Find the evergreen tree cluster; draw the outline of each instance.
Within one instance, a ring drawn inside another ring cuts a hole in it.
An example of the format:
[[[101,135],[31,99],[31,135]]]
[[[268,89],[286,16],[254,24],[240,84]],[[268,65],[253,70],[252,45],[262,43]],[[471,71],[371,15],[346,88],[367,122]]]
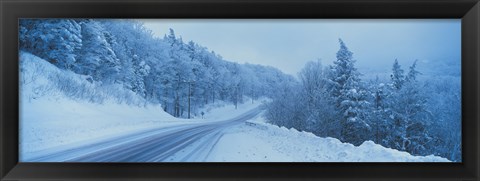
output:
[[[20,49],[42,58],[62,69],[67,70],[83,75],[93,84],[108,86],[114,84],[120,85],[142,97],[150,103],[159,103],[165,111],[174,116],[189,118],[198,114],[198,109],[205,105],[219,100],[237,105],[244,102],[248,96],[254,101],[259,98],[272,96],[277,90],[277,85],[283,82],[294,82],[293,77],[283,73],[276,68],[250,64],[240,64],[226,61],[219,55],[192,41],[186,43],[170,29],[170,33],[161,38],[156,38],[151,31],[145,28],[141,22],[133,20],[72,19],[21,19],[19,33]]]
[[[355,60],[352,53],[340,38],[340,48],[332,66],[323,67],[320,61],[307,63],[298,76],[300,81],[294,84],[282,85],[280,93],[273,97],[273,101],[269,104],[265,117],[273,124],[310,132],[323,137],[333,137],[357,146],[368,140],[371,140],[386,147],[408,152],[414,155],[438,155],[454,161],[461,161],[461,120],[460,89],[459,80],[442,80],[442,78],[430,79],[423,81],[418,80],[417,60],[411,65],[406,73],[396,59],[393,63],[390,80],[386,81],[373,80],[367,82],[360,79],[361,75],[355,67]]]

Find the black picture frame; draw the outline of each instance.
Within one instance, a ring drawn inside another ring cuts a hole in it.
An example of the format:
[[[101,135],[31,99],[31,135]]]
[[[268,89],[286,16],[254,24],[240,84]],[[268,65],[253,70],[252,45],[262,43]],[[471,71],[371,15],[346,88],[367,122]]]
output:
[[[479,109],[478,105],[479,101],[480,21],[480,4],[478,0],[298,0],[168,0],[122,0],[111,1],[105,0],[0,0],[1,51],[0,67],[0,176],[0,180],[437,180],[474,181],[480,179]],[[289,19],[306,18],[351,18],[355,19],[370,18],[405,18],[409,19],[426,18],[462,18],[462,127],[463,163],[457,163],[18,163],[18,123],[19,119],[18,82],[18,18],[247,18]]]

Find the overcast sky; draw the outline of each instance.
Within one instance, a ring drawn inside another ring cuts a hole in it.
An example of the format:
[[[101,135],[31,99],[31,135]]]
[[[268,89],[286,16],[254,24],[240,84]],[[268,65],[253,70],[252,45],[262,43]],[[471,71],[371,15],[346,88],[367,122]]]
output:
[[[151,29],[156,36],[163,37],[172,28],[176,33],[177,37],[181,37],[186,42],[191,40],[216,52],[229,61],[243,63],[247,62],[256,64],[269,65],[276,67],[285,72],[294,75],[309,61],[320,59],[324,65],[332,64],[339,48],[338,38],[341,38],[352,52],[360,70],[390,70],[394,59],[398,58],[399,62],[408,66],[416,59],[423,61],[442,61],[454,59],[460,61],[461,39],[461,21],[457,19],[423,20],[418,19],[404,20],[261,20],[238,20],[226,19],[222,20],[190,19],[158,19],[156,20],[142,20],[147,28]]]

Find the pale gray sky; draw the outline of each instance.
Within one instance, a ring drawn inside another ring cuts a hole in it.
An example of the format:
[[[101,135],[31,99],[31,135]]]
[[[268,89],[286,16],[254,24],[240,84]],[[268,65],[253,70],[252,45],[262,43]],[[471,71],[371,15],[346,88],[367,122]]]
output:
[[[354,53],[354,57],[360,70],[389,70],[396,57],[402,65],[408,66],[416,59],[423,61],[441,61],[454,59],[460,61],[461,37],[460,19],[437,19],[423,20],[419,19],[401,20],[307,20],[276,20],[202,19],[156,19],[154,20],[141,20],[147,28],[152,30],[156,36],[163,37],[171,28],[175,30],[177,36],[182,38],[186,43],[191,40],[216,52],[227,60],[242,63],[248,62],[255,64],[270,65],[276,67],[285,72],[294,75],[302,68],[307,61],[321,59],[324,65],[330,65],[336,58],[336,53],[339,49],[338,38],[342,38],[350,50]]]

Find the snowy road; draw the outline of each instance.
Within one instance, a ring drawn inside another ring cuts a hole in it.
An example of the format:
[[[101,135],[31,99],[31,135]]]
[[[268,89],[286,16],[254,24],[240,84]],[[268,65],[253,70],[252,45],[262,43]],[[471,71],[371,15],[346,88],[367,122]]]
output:
[[[203,123],[194,123],[186,125],[179,125],[149,130],[99,141],[74,148],[65,149],[54,152],[48,151],[48,154],[39,155],[31,159],[32,162],[129,162],[160,162],[181,161],[185,162],[204,161],[223,134],[223,131],[227,128],[244,122],[257,116],[262,110],[258,107],[234,118],[222,121]]]

